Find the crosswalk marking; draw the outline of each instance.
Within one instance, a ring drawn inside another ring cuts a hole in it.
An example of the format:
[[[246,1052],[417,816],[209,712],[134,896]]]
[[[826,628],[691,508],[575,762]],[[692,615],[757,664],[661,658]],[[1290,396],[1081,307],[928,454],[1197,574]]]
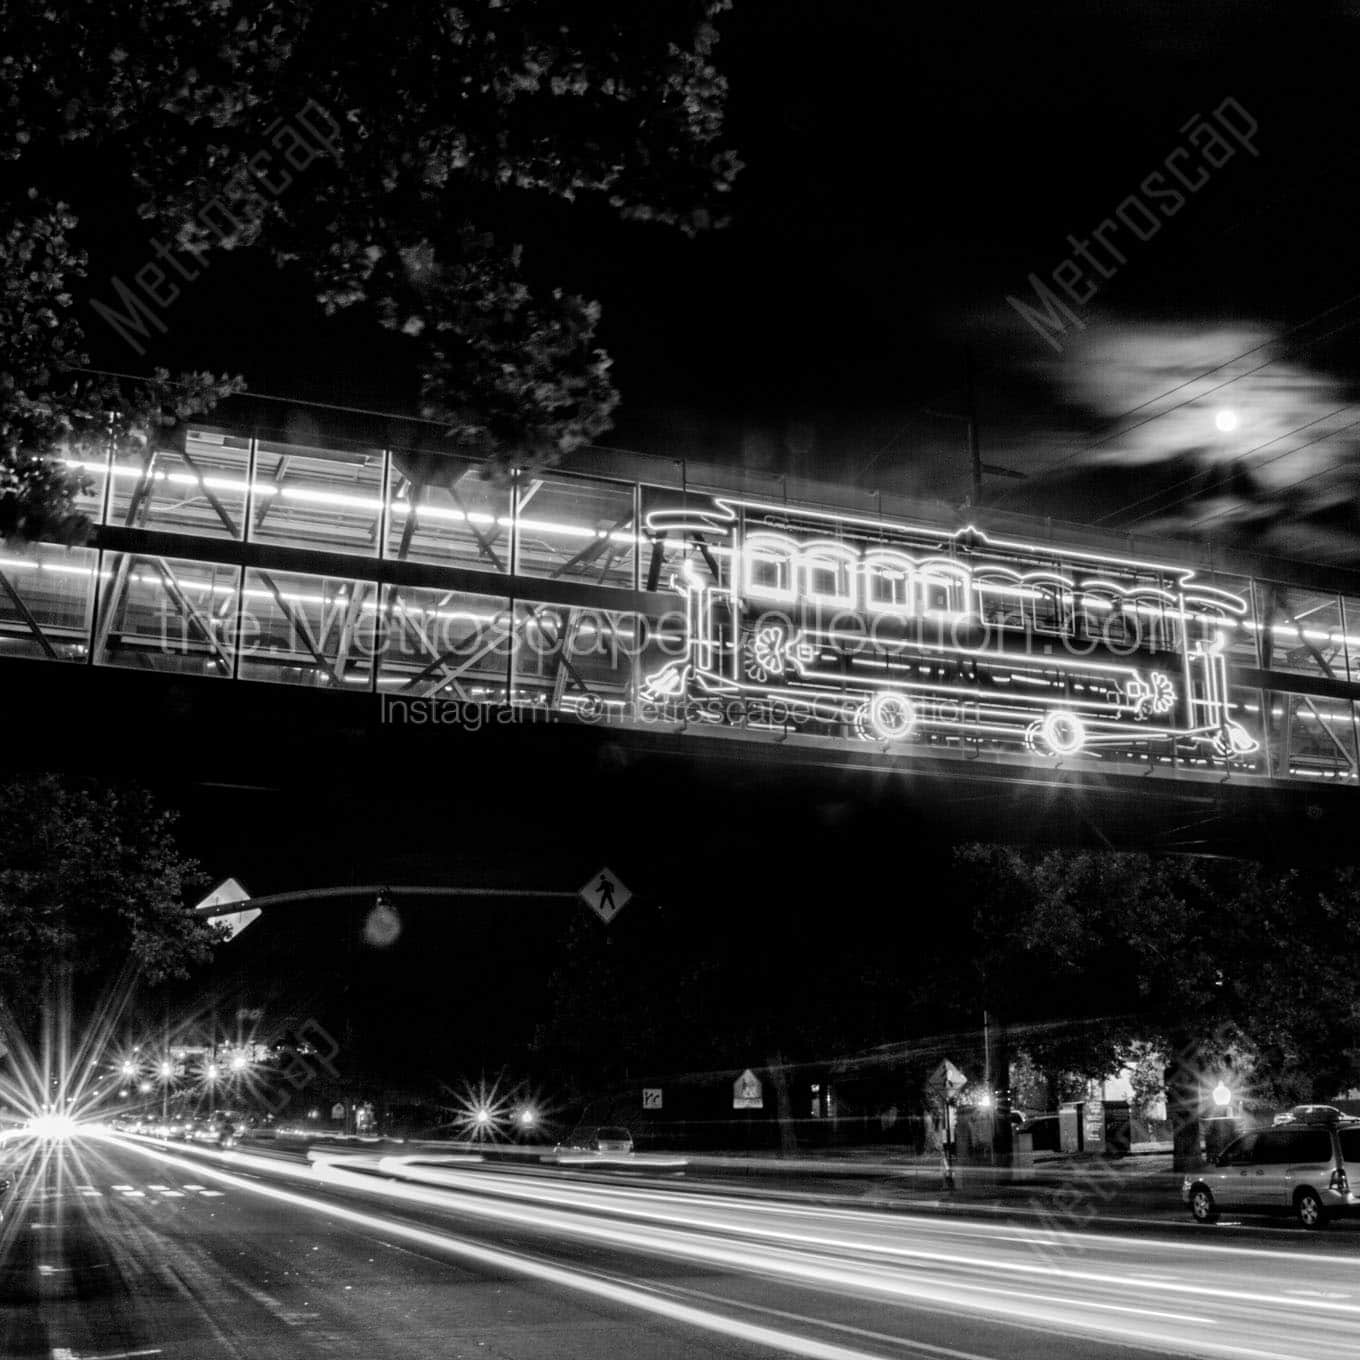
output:
[[[161,1183],[149,1183],[144,1190],[129,1184],[115,1184],[110,1187],[124,1198],[148,1198],[148,1191],[161,1198],[182,1198],[191,1197],[185,1192],[193,1192],[197,1197],[212,1198],[222,1198],[225,1192],[209,1189],[200,1183],[185,1183],[179,1188]],[[102,1197],[103,1192],[93,1187],[81,1188],[80,1193],[88,1197]]]

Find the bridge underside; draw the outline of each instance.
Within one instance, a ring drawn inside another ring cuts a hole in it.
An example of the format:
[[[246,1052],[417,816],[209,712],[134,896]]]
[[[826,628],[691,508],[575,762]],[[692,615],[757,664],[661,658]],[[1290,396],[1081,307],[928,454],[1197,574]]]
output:
[[[221,832],[230,841],[264,835],[288,844],[290,820],[309,844],[329,814],[373,817],[395,875],[414,870],[437,873],[451,858],[494,881],[508,876],[542,880],[539,864],[559,852],[572,862],[680,862],[719,841],[738,849],[749,831],[751,855],[812,850],[778,843],[780,824],[841,823],[867,812],[900,868],[909,869],[912,855],[973,838],[1039,846],[1099,846],[1166,853],[1237,855],[1285,863],[1360,859],[1350,827],[1354,794],[1349,790],[1288,782],[1114,771],[1058,761],[987,761],[900,754],[864,743],[770,742],[670,727],[597,727],[506,709],[457,710],[458,725],[392,713],[377,697],[32,661],[6,666],[8,766],[135,779],[161,791],[173,805],[219,806],[232,825]],[[410,838],[393,826],[418,805]],[[506,846],[534,847],[507,865]],[[336,881],[320,862],[311,881]]]

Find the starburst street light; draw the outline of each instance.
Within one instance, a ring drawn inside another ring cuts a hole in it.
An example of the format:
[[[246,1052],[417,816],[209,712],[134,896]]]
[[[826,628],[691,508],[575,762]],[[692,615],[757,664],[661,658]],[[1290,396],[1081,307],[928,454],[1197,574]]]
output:
[[[456,1109],[457,1113],[456,1121],[468,1135],[477,1141],[500,1138],[506,1126],[511,1122],[512,1116],[508,1098],[500,1094],[498,1082],[489,1088],[483,1080],[474,1088],[467,1084],[457,1099]]]
[[[1220,1081],[1212,1093],[1214,1103],[1217,1107],[1224,1108],[1228,1107],[1232,1100],[1232,1091],[1226,1084]]]
[[[76,1133],[77,1125],[75,1119],[60,1110],[46,1108],[27,1122],[27,1130],[42,1140],[51,1142],[64,1140]]]
[[[230,1064],[231,1072],[238,1073],[245,1071],[249,1065],[249,1059],[245,1053],[239,1052],[232,1057]]]
[[[162,1079],[166,1081],[170,1080],[174,1074],[174,1065],[170,1060],[164,1060],[159,1066],[159,1074]]]
[[[1238,414],[1233,410],[1228,408],[1222,408],[1215,413],[1214,420],[1216,429],[1222,433],[1230,433],[1237,429],[1239,422]]]
[[[219,1067],[214,1063],[210,1063],[205,1069],[205,1078],[207,1082],[213,1083],[218,1080],[220,1073]]]

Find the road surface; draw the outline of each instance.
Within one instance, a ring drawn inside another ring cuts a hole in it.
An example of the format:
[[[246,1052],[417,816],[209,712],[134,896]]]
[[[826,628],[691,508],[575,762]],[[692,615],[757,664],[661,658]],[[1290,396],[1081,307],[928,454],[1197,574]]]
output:
[[[1102,1360],[1152,1354],[1275,1357],[1353,1353],[1360,1323],[1360,1229],[1351,1224],[1313,1235],[1291,1228],[1104,1225],[1093,1231],[1059,1215],[1043,1222],[795,1202],[650,1180],[448,1163],[436,1169],[374,1159],[318,1163],[246,1149],[224,1154],[134,1139],[82,1138],[30,1165],[8,1205],[0,1352],[8,1360],[259,1360],[495,1357],[507,1360],[704,1360],[708,1357],[921,1357],[930,1360]]]

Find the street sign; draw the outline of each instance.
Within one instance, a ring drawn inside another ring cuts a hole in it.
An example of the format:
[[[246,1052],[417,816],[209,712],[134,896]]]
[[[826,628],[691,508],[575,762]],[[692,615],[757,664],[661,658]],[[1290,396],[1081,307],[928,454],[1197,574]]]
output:
[[[968,1084],[968,1078],[957,1066],[947,1059],[943,1059],[932,1072],[928,1082],[935,1091],[943,1087],[947,1089],[950,1095],[955,1095]]]
[[[733,1087],[733,1109],[763,1109],[762,1084],[750,1069],[746,1069],[735,1081]]]
[[[631,899],[632,893],[607,867],[590,879],[579,891],[580,899],[608,925]]]
[[[663,1088],[644,1088],[642,1094],[642,1109],[661,1109],[663,1102]]]
[[[261,915],[261,910],[254,908],[232,913],[222,913],[220,908],[239,902],[248,902],[251,896],[235,878],[226,878],[194,908],[197,913],[210,916],[217,923],[226,927],[225,939],[229,941],[238,935]]]

